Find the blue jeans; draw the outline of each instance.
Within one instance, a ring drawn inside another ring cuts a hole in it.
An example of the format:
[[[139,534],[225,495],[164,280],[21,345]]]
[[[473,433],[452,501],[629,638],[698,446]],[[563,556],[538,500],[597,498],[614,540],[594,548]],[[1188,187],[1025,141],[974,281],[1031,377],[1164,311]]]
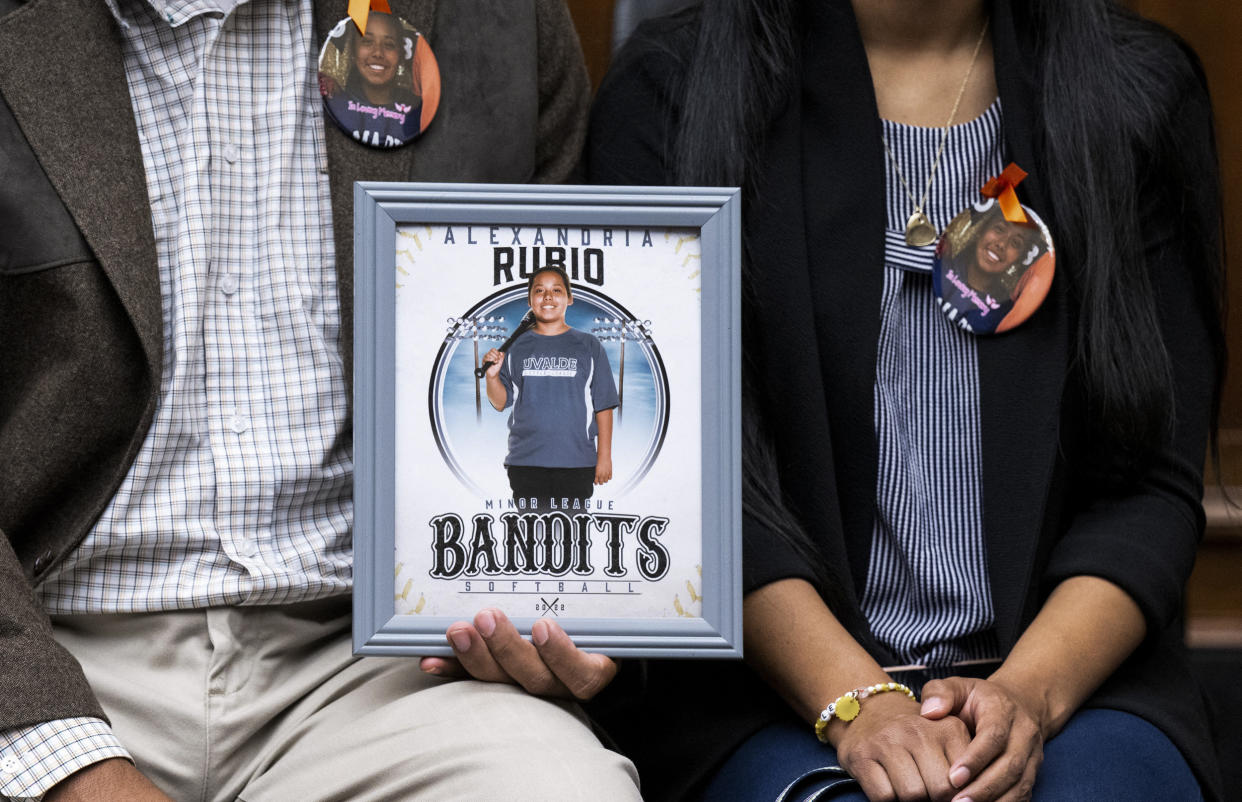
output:
[[[1202,802],[1199,785],[1179,751],[1160,730],[1137,716],[1113,710],[1090,709],[1078,712],[1057,736],[1044,745],[1044,759],[1034,790],[1035,802],[1127,802],[1150,799],[1165,802]],[[817,767],[837,764],[835,750],[818,742],[809,728],[781,722],[761,730],[737,748],[709,783],[702,797],[706,802],[761,802],[774,799],[797,777]],[[835,802],[867,802],[861,791],[853,790],[827,797]]]

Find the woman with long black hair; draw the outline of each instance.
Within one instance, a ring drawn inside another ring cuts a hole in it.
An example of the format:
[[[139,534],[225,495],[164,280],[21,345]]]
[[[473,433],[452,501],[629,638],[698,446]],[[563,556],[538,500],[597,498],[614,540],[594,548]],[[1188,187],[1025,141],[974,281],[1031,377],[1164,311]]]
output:
[[[771,799],[806,772],[835,763],[847,769],[871,800],[1194,799],[1219,795],[1202,697],[1189,674],[1180,637],[1182,592],[1203,526],[1201,468],[1218,401],[1223,362],[1218,194],[1210,109],[1197,61],[1172,35],[1105,0],[717,0],[639,29],[599,91],[589,147],[589,175],[596,184],[740,185],[744,188],[745,506],[745,665],[652,663],[625,671],[641,684],[640,707],[599,708],[617,741],[638,762],[648,798]],[[932,290],[932,242],[1010,161],[1029,173],[1016,192],[1056,241],[1056,272],[1043,305],[1018,327],[990,338],[965,331],[946,317]]]

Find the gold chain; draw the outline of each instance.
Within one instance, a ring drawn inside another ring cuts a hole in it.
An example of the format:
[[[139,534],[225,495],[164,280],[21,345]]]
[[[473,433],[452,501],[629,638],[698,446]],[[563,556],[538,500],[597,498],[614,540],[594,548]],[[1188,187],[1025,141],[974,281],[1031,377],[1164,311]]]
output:
[[[883,134],[882,139],[887,154],[907,195],[914,206],[914,210],[907,224],[906,235],[907,242],[912,245],[926,245],[935,239],[937,233],[933,227],[931,241],[912,241],[915,229],[921,226],[931,227],[924,213],[924,208],[947,142],[949,130],[956,116],[976,63],[990,20],[985,20],[973,50],[971,61],[966,74],[961,84],[948,119],[944,126],[935,158],[921,199],[917,202]]]

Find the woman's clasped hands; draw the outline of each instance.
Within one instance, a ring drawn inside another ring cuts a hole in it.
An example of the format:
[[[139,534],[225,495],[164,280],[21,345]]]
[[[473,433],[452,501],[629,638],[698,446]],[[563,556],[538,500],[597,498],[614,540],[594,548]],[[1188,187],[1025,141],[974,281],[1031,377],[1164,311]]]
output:
[[[1046,718],[1037,702],[997,681],[955,677],[930,682],[924,687],[922,706],[900,694],[884,694],[867,699],[862,714],[848,724],[835,720],[829,728],[829,737],[836,745],[839,762],[859,782],[868,799],[877,802],[917,800],[941,800],[957,802],[1016,802],[1029,799],[1041,761],[1045,727],[1039,721]]]

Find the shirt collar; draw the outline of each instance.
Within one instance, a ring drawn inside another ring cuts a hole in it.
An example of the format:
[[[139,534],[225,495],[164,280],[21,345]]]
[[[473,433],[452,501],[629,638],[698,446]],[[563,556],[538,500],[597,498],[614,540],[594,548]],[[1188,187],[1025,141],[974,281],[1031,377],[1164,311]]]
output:
[[[154,11],[156,16],[174,28],[178,27],[196,17],[208,15],[223,19],[249,0],[105,0],[106,5],[122,29],[129,30],[132,24],[130,18],[135,4],[147,4]]]

